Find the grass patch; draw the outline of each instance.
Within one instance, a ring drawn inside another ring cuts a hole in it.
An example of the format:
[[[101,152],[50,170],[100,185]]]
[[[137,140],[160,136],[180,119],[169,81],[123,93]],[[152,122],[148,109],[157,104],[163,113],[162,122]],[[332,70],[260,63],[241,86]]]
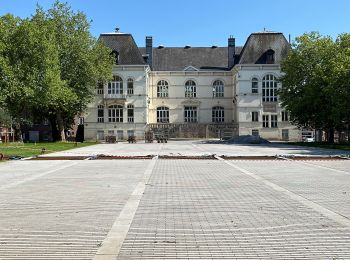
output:
[[[45,148],[45,154],[55,152],[67,150],[77,148],[84,147],[96,144],[95,142],[74,143],[70,142],[41,142],[37,143],[26,143],[22,144],[18,143],[14,143],[0,144],[0,153],[4,154],[6,157],[15,156],[27,157],[36,156],[42,154],[42,149]]]
[[[346,150],[350,150],[350,143],[344,144],[334,144],[319,142],[288,142],[290,143],[286,143],[286,144],[302,146],[309,147],[313,147],[331,149],[337,149]]]

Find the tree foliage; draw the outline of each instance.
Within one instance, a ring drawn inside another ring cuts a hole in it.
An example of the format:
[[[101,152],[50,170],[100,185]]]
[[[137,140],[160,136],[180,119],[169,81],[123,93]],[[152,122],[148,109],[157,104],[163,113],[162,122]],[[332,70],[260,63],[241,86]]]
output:
[[[311,33],[305,34],[297,38],[287,57],[281,64],[282,76],[280,79],[282,87],[279,93],[282,105],[287,108],[290,113],[290,118],[293,123],[301,127],[307,127],[326,131],[329,142],[334,142],[334,129],[341,131],[346,129],[349,122],[349,118],[350,106],[348,101],[350,97],[349,73],[350,45],[350,39],[348,34],[340,35],[335,42],[329,37],[322,36],[317,33]]]
[[[110,54],[110,50],[92,36],[89,31],[90,23],[82,12],[73,12],[68,5],[56,1],[51,9],[45,11],[38,6],[35,14],[30,19],[20,19],[11,15],[0,16],[0,32],[3,36],[0,41],[0,100],[19,125],[25,119],[32,122],[37,116],[50,119],[54,139],[59,140],[64,138],[64,127],[70,125],[73,121],[74,116],[84,111],[88,103],[92,100],[97,82],[108,80],[111,76],[113,60]]]

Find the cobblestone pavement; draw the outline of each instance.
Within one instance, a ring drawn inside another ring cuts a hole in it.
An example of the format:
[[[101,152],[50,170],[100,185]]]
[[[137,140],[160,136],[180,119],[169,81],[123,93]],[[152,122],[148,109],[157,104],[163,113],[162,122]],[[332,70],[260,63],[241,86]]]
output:
[[[0,259],[159,259],[350,259],[350,161],[243,161],[224,161],[219,156],[217,160],[168,160],[164,159],[142,160],[42,161],[19,161],[0,164]],[[133,144],[100,145],[90,147],[86,150],[77,149],[69,152],[70,155],[93,154],[135,155],[152,154],[174,154],[197,155],[213,153],[218,154],[245,154],[272,155],[285,153],[284,148],[270,147],[236,146],[205,144],[198,142],[170,143],[166,144]],[[302,150],[297,147],[289,147],[296,154],[327,154],[326,150]]]

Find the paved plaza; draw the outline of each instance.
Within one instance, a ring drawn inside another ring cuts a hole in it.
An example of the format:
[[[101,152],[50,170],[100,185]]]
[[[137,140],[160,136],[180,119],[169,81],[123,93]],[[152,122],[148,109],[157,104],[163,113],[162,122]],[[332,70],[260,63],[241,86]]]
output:
[[[142,160],[81,160],[15,161],[0,164],[0,259],[214,259],[350,259],[350,160],[224,160],[222,156],[270,155],[305,156],[348,155],[345,151],[306,148],[274,144],[264,145],[243,145],[221,144],[199,141],[172,141],[164,144],[127,143],[103,144],[47,155],[52,156],[91,156],[100,154],[126,156],[155,155],[154,159]],[[212,160],[162,159],[156,155],[179,155],[195,156],[216,154]]]

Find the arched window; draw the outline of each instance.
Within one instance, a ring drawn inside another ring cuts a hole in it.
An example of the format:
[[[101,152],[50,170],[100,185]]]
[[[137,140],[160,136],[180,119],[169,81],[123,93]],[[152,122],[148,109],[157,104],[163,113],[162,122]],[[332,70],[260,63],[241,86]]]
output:
[[[98,105],[97,110],[97,122],[101,123],[104,122],[104,106],[102,105]]]
[[[118,76],[113,76],[113,80],[112,81],[108,83],[108,94],[123,94],[123,80]]]
[[[216,123],[223,122],[224,122],[224,107],[217,106],[212,108],[212,122]]]
[[[111,122],[123,122],[123,106],[121,105],[112,105],[108,107],[108,121]]]
[[[127,119],[129,123],[135,122],[134,121],[134,105],[130,104],[128,104],[127,107]]]
[[[134,83],[133,79],[129,78],[127,82],[127,94],[129,95],[133,95],[134,93]]]
[[[188,98],[196,97],[196,83],[192,80],[188,80],[185,84],[185,97],[190,97]]]
[[[252,77],[251,86],[251,92],[254,93],[254,94],[259,92],[258,89],[258,80],[255,76],[253,79]]]
[[[168,86],[169,86],[168,82],[164,80],[160,80],[157,84],[157,97],[168,97]]]
[[[168,107],[164,107],[162,106],[163,107],[158,107],[157,110],[157,122],[160,123],[169,123],[169,109]]]
[[[269,74],[265,76],[262,81],[262,88],[263,102],[277,102],[277,80],[275,76],[270,74]]]
[[[220,80],[216,80],[213,84],[213,97],[224,97],[224,83]]]

